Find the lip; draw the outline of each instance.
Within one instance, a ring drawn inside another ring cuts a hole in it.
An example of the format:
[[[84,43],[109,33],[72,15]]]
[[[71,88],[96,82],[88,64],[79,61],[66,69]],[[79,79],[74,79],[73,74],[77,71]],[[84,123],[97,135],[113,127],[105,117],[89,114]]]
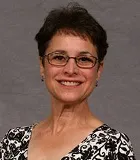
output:
[[[57,82],[61,85],[65,87],[69,88],[73,87],[71,88],[75,87],[73,88],[80,86],[83,82],[79,80],[72,80],[64,79],[60,79],[62,80],[57,80]],[[62,81],[73,82],[80,83],[78,85],[70,86],[64,85],[61,83]]]
[[[59,82],[63,81],[72,82],[76,82],[82,84],[80,83],[84,83],[82,81],[78,80],[72,80],[66,79],[62,79],[60,80],[56,80]]]

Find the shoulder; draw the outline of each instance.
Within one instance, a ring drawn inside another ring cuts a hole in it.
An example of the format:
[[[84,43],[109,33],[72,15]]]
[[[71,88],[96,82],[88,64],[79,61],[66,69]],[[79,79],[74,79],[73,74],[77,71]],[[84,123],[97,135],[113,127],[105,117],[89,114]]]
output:
[[[18,154],[18,152],[24,151],[27,147],[31,136],[33,125],[29,126],[17,127],[13,129],[10,129],[5,135],[0,144],[0,160],[1,160],[2,157],[7,157],[11,158],[8,156],[14,156],[12,155]]]
[[[24,126],[22,127],[17,127],[13,129],[10,129],[6,134],[2,141],[5,142],[5,140],[8,141],[6,140],[13,142],[14,141],[18,141],[18,142],[22,140],[24,137],[26,140],[27,136],[30,136],[31,135],[32,127],[33,126]]]
[[[129,159],[131,159],[134,160],[134,152],[133,152],[133,147],[132,147],[131,141],[130,141],[129,137],[125,133],[123,133],[105,124],[100,127],[99,127],[99,129],[97,129],[97,132],[100,132],[100,137],[102,135],[102,137],[106,137],[106,142],[104,146],[104,148],[106,150],[107,153],[114,153],[114,156],[116,156],[118,159],[128,159],[129,156]],[[111,156],[111,154],[110,155]],[[113,154],[112,155],[113,156]],[[113,159],[113,157],[112,158]]]
[[[105,124],[101,127],[101,129],[105,135],[108,135],[108,141],[111,141],[115,143],[115,141],[118,145],[125,144],[126,146],[130,146],[131,148],[131,143],[129,138],[128,135],[113,128]]]

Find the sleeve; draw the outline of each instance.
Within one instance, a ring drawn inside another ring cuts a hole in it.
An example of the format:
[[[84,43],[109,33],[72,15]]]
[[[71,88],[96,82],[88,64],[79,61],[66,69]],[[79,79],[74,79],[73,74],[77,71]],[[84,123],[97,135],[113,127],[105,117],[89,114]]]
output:
[[[9,149],[7,148],[9,148],[8,144],[9,140],[8,139],[8,135],[10,131],[11,130],[9,130],[4,137],[0,143],[0,160],[8,160],[9,158],[8,159],[9,155]]]
[[[2,140],[0,144],[0,160],[10,160],[19,159],[23,159],[25,160],[27,157],[27,152],[29,141],[31,136],[31,132],[32,126],[30,127],[26,126],[28,127],[17,127],[9,130],[6,134]]]
[[[127,135],[123,133],[121,133],[120,140],[118,144],[119,144],[118,147],[118,155],[117,153],[118,160],[136,160],[133,149],[132,145]]]

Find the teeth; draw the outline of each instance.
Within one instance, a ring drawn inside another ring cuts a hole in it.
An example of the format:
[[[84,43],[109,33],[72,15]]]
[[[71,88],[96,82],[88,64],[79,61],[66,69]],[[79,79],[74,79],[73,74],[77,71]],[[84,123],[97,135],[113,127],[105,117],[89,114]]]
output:
[[[79,82],[75,82],[65,81],[61,81],[60,83],[67,86],[76,86],[80,84]]]

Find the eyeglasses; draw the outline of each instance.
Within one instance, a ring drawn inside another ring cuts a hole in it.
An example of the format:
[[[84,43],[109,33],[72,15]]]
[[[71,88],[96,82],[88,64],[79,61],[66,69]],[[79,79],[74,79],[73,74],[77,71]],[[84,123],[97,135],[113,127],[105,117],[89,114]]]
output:
[[[53,53],[50,53],[44,56],[45,57],[47,58],[48,62],[52,65],[62,67],[60,66],[65,66],[68,62],[70,58],[74,59],[76,63],[77,66],[81,68],[88,68],[86,69],[94,67],[98,61],[98,58],[91,55],[80,55],[76,57],[70,57],[65,53],[55,52],[51,52]]]

